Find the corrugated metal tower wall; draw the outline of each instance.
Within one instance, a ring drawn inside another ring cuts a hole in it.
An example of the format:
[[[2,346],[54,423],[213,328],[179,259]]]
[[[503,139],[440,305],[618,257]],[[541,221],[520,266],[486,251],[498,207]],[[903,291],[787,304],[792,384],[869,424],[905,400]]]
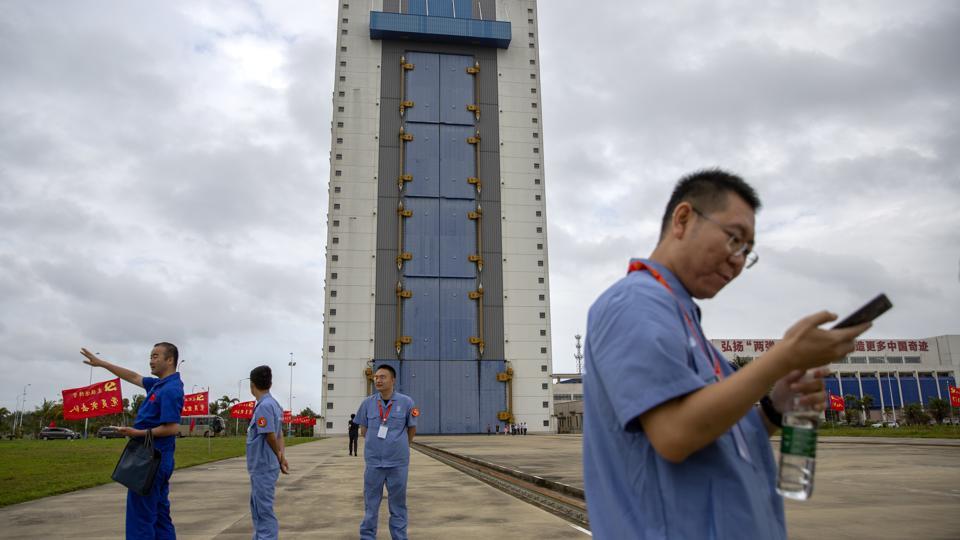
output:
[[[505,370],[502,296],[497,83],[496,51],[488,48],[432,43],[384,41],[382,45],[380,159],[378,181],[378,239],[376,293],[375,363],[388,362],[398,370],[400,392],[412,396],[421,410],[418,433],[479,433],[498,422],[498,413],[507,409],[505,383],[497,380],[497,374]]]

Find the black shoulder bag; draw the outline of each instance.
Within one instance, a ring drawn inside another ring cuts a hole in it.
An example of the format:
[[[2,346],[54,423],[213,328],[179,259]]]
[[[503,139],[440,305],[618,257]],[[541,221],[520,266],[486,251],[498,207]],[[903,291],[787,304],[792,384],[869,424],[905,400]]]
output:
[[[161,458],[159,451],[155,449],[152,429],[147,429],[147,435],[143,438],[131,438],[124,449],[112,475],[113,480],[122,484],[141,496],[147,496],[151,489],[159,467]]]

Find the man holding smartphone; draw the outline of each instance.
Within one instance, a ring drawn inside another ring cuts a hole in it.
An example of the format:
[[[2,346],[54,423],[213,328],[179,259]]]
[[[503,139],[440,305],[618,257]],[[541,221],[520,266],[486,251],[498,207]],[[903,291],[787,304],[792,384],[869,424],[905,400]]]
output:
[[[133,427],[119,427],[118,432],[129,437],[145,437],[148,430],[153,432],[155,450],[160,451],[161,459],[157,474],[149,494],[144,497],[128,489],[126,513],[126,539],[176,539],[176,533],[170,514],[169,483],[174,467],[174,456],[176,436],[179,430],[180,416],[184,402],[183,384],[177,371],[178,359],[178,348],[171,343],[161,342],[154,346],[150,354],[150,372],[156,377],[144,377],[134,372],[101,359],[86,349],[81,349],[85,364],[106,369],[121,379],[145,389],[147,396],[139,408]]]
[[[678,181],[664,214],[659,242],[649,258],[631,260],[627,275],[605,291],[589,310],[585,357],[584,483],[593,536],[598,539],[787,538],[782,500],[775,490],[776,466],[768,437],[779,429],[780,415],[793,399],[822,410],[826,399],[822,377],[828,370],[819,370],[812,380],[800,380],[808,369],[821,367],[853,350],[855,338],[871,326],[867,323],[844,329],[825,330],[818,327],[837,318],[824,310],[794,323],[777,345],[735,373],[704,335],[695,299],[709,299],[758,260],[754,251],[755,215],[761,204],[753,188],[740,178],[717,169],[692,174]],[[761,400],[762,412],[753,407]]]

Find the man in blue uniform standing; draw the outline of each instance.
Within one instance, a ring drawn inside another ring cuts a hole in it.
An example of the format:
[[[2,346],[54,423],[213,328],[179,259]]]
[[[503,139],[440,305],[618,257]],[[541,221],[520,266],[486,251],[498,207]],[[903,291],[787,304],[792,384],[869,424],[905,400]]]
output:
[[[251,491],[250,504],[254,530],[253,540],[274,540],[278,538],[279,524],[273,508],[276,483],[280,473],[288,474],[288,465],[284,453],[285,448],[282,432],[283,409],[268,391],[272,385],[272,372],[269,366],[255,367],[250,373],[250,389],[256,400],[256,404],[248,431],[246,454],[247,467],[251,482]]]
[[[690,175],[679,181],[663,215],[660,240],[649,259],[631,260],[627,275],[601,294],[589,311],[585,357],[584,470],[585,493],[593,536],[599,539],[682,539],[701,538],[786,539],[782,498],[775,492],[776,468],[768,437],[778,429],[781,415],[795,398],[804,405],[822,409],[826,399],[822,379],[827,370],[816,370],[816,378],[800,380],[808,369],[820,367],[854,350],[854,341],[870,324],[839,330],[818,328],[837,317],[823,310],[794,324],[774,347],[735,373],[702,332],[699,308],[692,299],[709,299],[758,260],[754,251],[755,215],[761,204],[754,190],[742,178],[716,169]]]
[[[126,512],[126,538],[140,540],[164,540],[177,538],[170,514],[169,481],[174,469],[174,452],[184,400],[183,384],[177,371],[178,359],[178,348],[171,343],[161,342],[154,346],[150,355],[150,372],[156,377],[144,377],[132,371],[102,360],[85,348],[81,348],[82,355],[86,357],[85,363],[92,366],[105,368],[116,376],[146,390],[146,397],[139,409],[133,427],[119,427],[120,434],[131,437],[145,437],[147,430],[152,431],[155,447],[160,453],[161,459],[155,480],[149,494],[144,497],[128,489]]]
[[[374,381],[377,392],[365,399],[361,404],[356,414],[356,422],[360,424],[361,436],[365,437],[364,517],[360,527],[361,540],[375,540],[377,531],[379,510],[385,484],[387,489],[390,515],[389,525],[392,540],[407,540],[407,519],[406,490],[409,462],[409,445],[415,437],[418,410],[410,397],[394,391],[396,372],[390,365],[380,365],[374,373]]]

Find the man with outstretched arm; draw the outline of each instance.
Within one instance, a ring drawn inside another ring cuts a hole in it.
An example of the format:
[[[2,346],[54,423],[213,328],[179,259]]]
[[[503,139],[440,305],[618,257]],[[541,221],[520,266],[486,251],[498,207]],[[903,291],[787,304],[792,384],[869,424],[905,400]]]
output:
[[[768,437],[778,429],[779,417],[793,399],[822,410],[826,398],[820,369],[812,380],[801,379],[806,371],[827,364],[853,350],[855,338],[869,327],[869,323],[837,331],[819,328],[837,317],[825,311],[804,318],[792,326],[774,347],[735,373],[703,333],[696,299],[709,299],[758,260],[753,248],[759,197],[742,178],[717,169],[690,174],[677,183],[663,216],[659,242],[648,259],[632,259],[626,275],[602,294],[589,310],[585,353],[584,484],[593,537],[600,539],[686,539],[697,538],[786,539],[783,499],[775,491],[777,471]]]
[[[155,447],[161,456],[160,465],[149,495],[143,496],[128,489],[126,511],[126,538],[130,540],[165,540],[177,538],[170,513],[169,483],[174,467],[175,440],[179,430],[180,416],[184,402],[183,384],[177,371],[178,361],[178,348],[171,343],[160,342],[151,349],[149,364],[152,377],[144,377],[135,372],[103,360],[85,348],[81,349],[85,364],[106,369],[118,377],[146,390],[146,396],[137,413],[133,427],[120,427],[118,432],[129,437],[145,437],[148,430],[152,432]]]

